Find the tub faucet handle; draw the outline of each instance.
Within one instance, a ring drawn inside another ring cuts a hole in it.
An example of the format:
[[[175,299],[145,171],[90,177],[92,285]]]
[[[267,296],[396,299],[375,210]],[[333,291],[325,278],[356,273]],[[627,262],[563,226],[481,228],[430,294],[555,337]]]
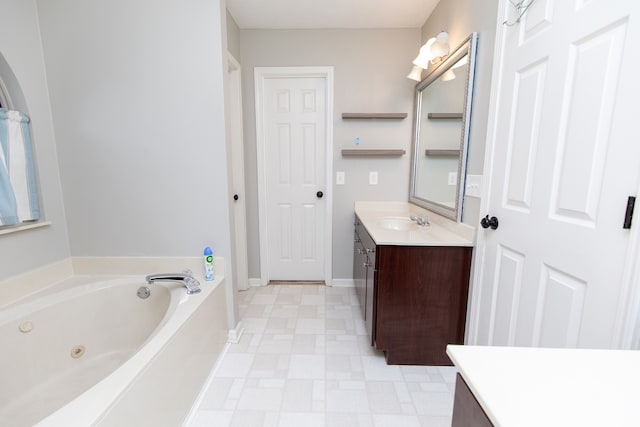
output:
[[[427,219],[424,215],[411,215],[410,218],[412,221],[416,221],[416,223],[420,226],[430,225]]]

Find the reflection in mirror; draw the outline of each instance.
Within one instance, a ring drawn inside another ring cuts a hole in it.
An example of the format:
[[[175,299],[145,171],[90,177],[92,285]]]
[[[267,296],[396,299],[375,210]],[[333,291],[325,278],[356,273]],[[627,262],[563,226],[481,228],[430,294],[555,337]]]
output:
[[[443,62],[416,86],[415,98],[413,152],[410,196],[408,201],[460,222],[462,213],[462,202],[470,119],[477,36],[474,32]]]

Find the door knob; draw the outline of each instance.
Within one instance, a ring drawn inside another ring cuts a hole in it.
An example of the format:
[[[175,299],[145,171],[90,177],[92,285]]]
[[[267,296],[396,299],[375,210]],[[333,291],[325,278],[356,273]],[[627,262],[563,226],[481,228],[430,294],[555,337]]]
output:
[[[481,226],[485,229],[490,228],[494,230],[498,228],[499,224],[498,218],[494,216],[493,215],[490,219],[488,214],[480,222]]]
[[[234,201],[237,201],[239,199],[239,195],[238,194],[234,194],[233,197]]]
[[[316,194],[317,198],[321,198],[323,197],[323,193],[322,191],[318,191]]]

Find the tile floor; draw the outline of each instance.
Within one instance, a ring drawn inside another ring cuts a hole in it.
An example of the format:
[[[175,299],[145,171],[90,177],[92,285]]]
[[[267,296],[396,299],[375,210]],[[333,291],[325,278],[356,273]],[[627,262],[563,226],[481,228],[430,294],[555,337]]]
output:
[[[239,343],[231,345],[221,361],[189,427],[224,427],[229,426],[254,427],[343,427],[428,427],[450,426],[453,403],[453,395],[456,371],[454,367],[386,366],[383,354],[373,350],[370,345],[354,289],[308,285],[268,285],[239,293],[240,314],[245,330]]]

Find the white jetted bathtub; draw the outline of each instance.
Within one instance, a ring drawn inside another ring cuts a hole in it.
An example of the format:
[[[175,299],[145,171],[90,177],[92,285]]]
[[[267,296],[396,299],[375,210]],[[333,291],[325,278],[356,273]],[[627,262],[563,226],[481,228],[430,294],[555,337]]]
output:
[[[225,290],[221,277],[212,282],[201,281],[202,292],[187,296],[186,288],[177,283],[146,283],[143,276],[109,279],[74,276],[58,284],[41,296],[33,296],[24,302],[0,310],[0,425],[16,427],[25,426],[180,426],[187,415],[227,339]],[[137,290],[145,285],[151,292],[147,298],[138,297]]]

